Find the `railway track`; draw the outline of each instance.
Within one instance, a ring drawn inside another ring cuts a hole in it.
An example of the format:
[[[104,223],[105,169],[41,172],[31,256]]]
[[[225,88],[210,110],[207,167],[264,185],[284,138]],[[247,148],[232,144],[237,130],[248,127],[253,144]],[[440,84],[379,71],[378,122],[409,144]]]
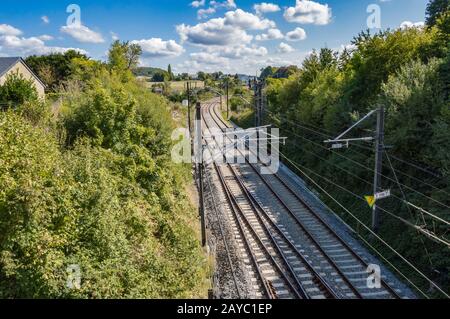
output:
[[[284,298],[401,298],[401,291],[393,289],[382,276],[381,287],[369,289],[366,284],[368,275],[366,271],[368,263],[329,226],[318,213],[304,201],[292,181],[278,173],[269,177],[260,174],[258,170],[262,164],[251,164],[247,162],[242,164],[213,164],[218,175],[222,189],[227,196],[229,220],[233,221],[233,229],[238,244],[242,249],[247,268],[252,277],[257,297]],[[216,103],[209,103],[202,109],[204,129],[219,128],[223,131],[229,127],[218,113]],[[208,140],[208,148],[217,141]]]

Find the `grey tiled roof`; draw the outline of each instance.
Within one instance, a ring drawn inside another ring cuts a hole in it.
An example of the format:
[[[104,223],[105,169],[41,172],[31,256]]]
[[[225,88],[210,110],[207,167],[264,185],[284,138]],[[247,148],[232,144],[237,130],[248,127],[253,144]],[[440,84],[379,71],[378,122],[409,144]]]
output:
[[[5,73],[22,58],[18,57],[0,57],[0,76],[1,76]]]

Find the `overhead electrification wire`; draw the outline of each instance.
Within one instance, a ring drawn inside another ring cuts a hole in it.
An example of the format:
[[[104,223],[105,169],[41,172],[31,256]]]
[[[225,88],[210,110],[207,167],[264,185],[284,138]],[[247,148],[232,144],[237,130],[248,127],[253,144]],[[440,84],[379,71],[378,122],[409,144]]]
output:
[[[394,218],[400,221],[431,239],[435,241],[443,244],[450,248],[450,242],[448,242],[444,239],[441,238],[429,230],[425,229],[420,226],[414,224],[395,214],[379,206],[379,209]],[[364,202],[367,201],[363,197],[357,194],[338,184],[326,177],[315,172],[311,169],[303,165],[296,163],[298,165],[309,171],[315,175],[325,180],[329,183],[335,186]],[[287,158],[284,154],[283,157]]]
[[[338,201],[322,187],[313,179],[300,168],[298,163],[296,163],[280,152],[280,155],[284,158],[317,187],[335,202],[339,206],[343,209],[363,227],[368,231],[376,238],[387,247],[413,269],[423,278],[434,287],[441,293],[448,298],[450,297],[447,293],[429,278],[409,261],[402,255],[398,252],[390,245],[374,232],[366,225],[361,221],[350,211]],[[380,256],[388,263],[406,280],[413,286],[423,295],[427,298],[430,297],[425,293],[397,268],[385,257],[381,253],[375,249],[374,251]],[[372,247],[361,235],[357,234],[362,240]]]
[[[282,119],[287,122],[294,126],[305,129],[320,136],[328,138],[332,138],[331,132],[327,131],[328,130],[321,129],[308,123],[301,122],[304,126],[294,122],[284,117]],[[448,176],[440,176],[433,172],[414,163],[409,162],[393,155],[391,155],[392,158],[398,161],[415,168],[436,178],[440,179],[444,178],[448,178]],[[351,145],[365,150],[373,151],[373,149],[362,145],[356,144]],[[265,111],[270,114],[279,121],[281,121],[281,118],[276,118],[280,116],[279,115],[267,110]],[[412,178],[412,176],[402,172],[402,173]],[[312,129],[304,125],[316,128],[317,129]],[[328,132],[327,134],[317,131],[320,130],[324,132]]]
[[[289,133],[308,141],[313,144],[316,145],[325,150],[330,151],[340,157],[350,161],[356,165],[362,168],[370,171],[374,170],[350,158],[335,151],[329,149],[324,146],[305,137],[295,133],[296,132],[289,131]],[[400,183],[403,187],[424,197],[446,208],[450,208],[450,206],[447,205],[411,187],[407,185]],[[381,174],[381,176],[388,180],[392,182],[397,183],[397,181],[385,175]]]
[[[426,214],[432,218],[438,221],[446,224],[450,226],[450,222],[439,217],[410,202],[406,200],[406,197],[401,188],[400,188],[404,197],[404,199],[403,199],[399,197],[394,194],[391,194],[392,197],[397,199],[408,206],[410,206]],[[374,185],[370,182],[354,174],[348,170],[339,166],[336,164],[318,155],[313,152],[303,149],[302,151],[304,151],[318,158],[319,159],[332,165],[338,169],[359,180],[365,183],[370,186]]]

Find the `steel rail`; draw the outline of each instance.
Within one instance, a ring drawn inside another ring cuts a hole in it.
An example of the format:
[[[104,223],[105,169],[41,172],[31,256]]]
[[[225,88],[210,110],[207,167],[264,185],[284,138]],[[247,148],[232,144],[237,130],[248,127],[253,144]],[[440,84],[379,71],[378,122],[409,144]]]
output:
[[[246,238],[243,225],[239,219],[237,212],[242,216],[241,218],[247,226],[247,228],[256,239],[255,241],[260,245],[274,267],[284,280],[288,287],[295,296],[300,299],[307,298],[307,296],[300,286],[300,291],[297,289],[281,268],[281,267],[267,249],[267,248],[245,215],[236,198],[233,194],[229,186],[226,182],[220,169],[216,163],[213,164],[216,170],[227,197],[229,201],[231,210],[238,225],[244,242],[252,257],[254,265],[258,272],[265,286],[266,293],[269,297],[273,294],[268,286],[264,277],[262,274],[247,238]],[[284,263],[289,269],[291,277],[297,280],[294,272],[284,256],[281,253],[281,249],[278,245],[273,237],[266,228],[265,234],[266,233],[276,249],[278,250],[279,254],[282,258]],[[233,168],[228,164],[229,169],[233,172]],[[208,124],[203,117],[204,122],[208,127]],[[251,206],[251,201],[249,198],[248,201]]]
[[[351,255],[364,267],[368,267],[368,263],[362,259],[362,257],[352,249],[342,237],[333,229],[329,225],[317,212],[288,185],[282,177],[278,173],[274,175],[279,182],[300,202],[304,205],[311,214],[319,220],[319,223],[325,227],[329,231],[332,236],[336,238]],[[395,290],[382,279],[381,282],[382,286],[396,299],[402,299]],[[227,128],[231,128],[217,113],[214,107],[212,109],[216,118]],[[268,185],[266,179],[251,165],[250,165],[254,171],[258,174],[265,184]],[[347,276],[342,276],[348,280]],[[341,269],[337,266],[336,266],[339,271]],[[273,188],[272,189],[273,192],[276,193]],[[319,244],[318,247],[322,247]],[[328,258],[330,258],[327,253]]]
[[[217,210],[217,207],[214,195],[213,194],[213,190],[209,176],[206,176],[206,181],[211,193],[212,202],[217,220],[220,232],[224,245],[226,252],[227,258],[232,274],[233,282],[239,299],[243,298],[242,297],[237,280],[236,276],[236,272],[231,258],[231,255],[227,240],[222,225],[219,214]]]
[[[288,239],[284,233],[265,211],[251,193],[247,189],[235,169],[229,164],[228,165],[233,175],[238,183],[241,190],[250,201],[249,201],[252,207],[255,212],[259,211],[263,213],[268,221],[277,232],[290,247],[293,253],[297,255],[302,262],[306,269],[308,269],[315,284],[319,286],[320,290],[324,296],[331,298],[337,298],[337,294],[314,268],[297,249],[293,243]],[[290,264],[285,258],[283,252],[278,248],[278,250],[294,277],[296,282],[306,298],[309,298],[308,294],[303,288]],[[260,215],[256,212],[256,215],[261,224],[265,227],[268,234],[273,243],[277,248],[278,245],[265,224]],[[210,116],[214,122],[214,117]],[[208,126],[207,121],[204,120],[207,126]]]

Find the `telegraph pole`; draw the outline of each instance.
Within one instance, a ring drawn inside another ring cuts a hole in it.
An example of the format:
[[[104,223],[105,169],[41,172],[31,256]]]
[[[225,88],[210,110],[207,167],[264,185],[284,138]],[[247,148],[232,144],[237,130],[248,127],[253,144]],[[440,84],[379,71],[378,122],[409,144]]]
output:
[[[257,126],[262,126],[263,124],[263,112],[264,104],[263,87],[263,83],[264,82],[260,81],[259,86],[259,91],[258,89],[259,97],[259,117],[258,115],[259,121],[259,125]]]
[[[382,169],[384,146],[384,125],[385,119],[384,106],[380,105],[378,112],[377,119],[377,128],[376,135],[377,133],[376,142],[375,168],[374,181],[374,194],[380,193],[382,190]],[[378,206],[376,203],[373,207],[372,220],[372,228],[375,233],[379,231],[381,220],[380,211]]]
[[[186,83],[187,91],[188,109],[188,125],[189,133],[190,135],[192,131],[191,128],[191,106],[190,89],[190,83],[188,80]]]
[[[256,79],[255,77],[254,84],[254,93],[255,111],[255,127],[259,127],[259,100],[258,102],[259,97],[258,88],[258,84]]]
[[[199,208],[201,223],[201,237],[202,247],[205,247],[206,243],[206,235],[205,214],[204,205],[203,182],[203,172],[204,168],[203,161],[203,149],[202,126],[201,103],[197,101],[196,108],[196,161],[198,164],[199,191]]]
[[[229,113],[229,79],[227,76],[226,85],[226,98],[227,114],[227,119],[229,119],[230,118]]]

